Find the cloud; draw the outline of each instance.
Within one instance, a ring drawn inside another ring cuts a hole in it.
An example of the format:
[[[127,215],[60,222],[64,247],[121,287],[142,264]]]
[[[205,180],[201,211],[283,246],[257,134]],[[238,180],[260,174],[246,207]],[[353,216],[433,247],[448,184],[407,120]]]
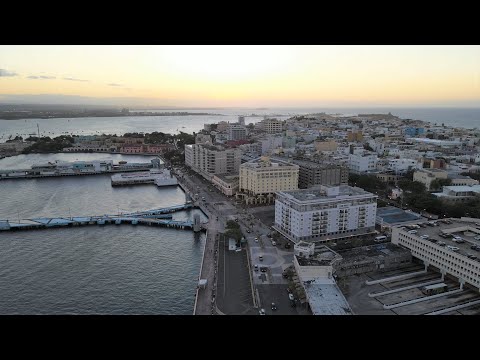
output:
[[[27,77],[29,79],[56,79],[56,77],[54,76],[42,76],[44,75],[36,76],[32,75]]]
[[[110,83],[106,85],[110,86],[119,87],[124,86],[121,84],[114,83]]]
[[[3,69],[0,69],[0,77],[10,77],[17,76],[18,74],[14,72]]]
[[[64,77],[63,79],[65,80],[72,81],[85,82],[89,82],[89,80],[78,79],[69,77]]]

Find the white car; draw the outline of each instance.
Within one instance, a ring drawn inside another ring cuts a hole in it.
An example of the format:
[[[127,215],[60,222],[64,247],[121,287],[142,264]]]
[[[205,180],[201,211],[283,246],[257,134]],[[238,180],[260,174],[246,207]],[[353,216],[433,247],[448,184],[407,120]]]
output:
[[[453,251],[457,251],[460,249],[457,247],[448,245],[446,246],[449,250]]]
[[[262,308],[262,309],[259,310],[259,314],[262,315],[266,315],[265,311],[266,310]]]
[[[421,235],[420,238],[425,239],[429,239],[429,236],[427,235]]]
[[[276,246],[276,242],[274,241],[271,242],[273,246]]]
[[[257,236],[256,238],[255,236],[255,242],[258,242],[259,241]]]
[[[294,297],[293,294],[290,293],[288,294],[289,300],[294,301]]]

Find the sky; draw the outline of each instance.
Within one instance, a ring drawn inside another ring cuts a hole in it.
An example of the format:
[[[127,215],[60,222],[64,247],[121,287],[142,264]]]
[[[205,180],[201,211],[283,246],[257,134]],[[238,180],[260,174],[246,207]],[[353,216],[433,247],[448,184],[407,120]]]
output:
[[[219,107],[370,107],[374,106],[411,107],[445,106],[456,107],[480,107],[480,46],[387,46],[383,45],[369,46],[325,46],[273,46],[266,45],[244,46],[236,45],[198,46],[84,46],[72,45],[40,46],[5,46],[0,46],[0,103],[101,104],[106,105],[146,106]]]

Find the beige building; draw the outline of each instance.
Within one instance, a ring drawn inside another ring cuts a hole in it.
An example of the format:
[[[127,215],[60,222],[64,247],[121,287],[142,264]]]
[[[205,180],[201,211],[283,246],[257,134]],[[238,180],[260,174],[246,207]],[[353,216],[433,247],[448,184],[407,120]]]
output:
[[[209,179],[215,174],[233,174],[238,173],[241,161],[241,150],[237,148],[224,148],[220,146],[215,146],[207,144],[190,144],[185,146],[185,164],[203,176]]]
[[[434,180],[439,179],[448,179],[452,180],[450,186],[469,186],[478,185],[479,181],[471,178],[467,176],[459,175],[454,175],[450,176],[446,171],[438,169],[421,169],[423,170],[416,171],[413,176],[413,180],[423,183],[428,191],[431,190],[431,184]]]
[[[328,141],[318,141],[318,140],[314,142],[315,148],[318,151],[336,151],[338,146],[336,142],[334,140]]]
[[[413,179],[413,181],[417,181],[425,185],[426,190],[429,192],[432,181],[436,180],[437,179],[447,179],[449,174],[445,171],[437,169],[422,169],[424,170],[419,170],[414,172]]]
[[[265,131],[270,134],[279,133],[283,132],[282,131],[282,123],[280,120],[274,119],[266,119],[261,122],[264,130]]]
[[[263,157],[245,163],[240,166],[239,193],[236,197],[242,197],[247,203],[264,203],[273,201],[274,192],[294,190],[298,189],[299,166],[278,160],[272,160],[267,157]]]
[[[353,132],[349,131],[347,134],[347,141],[352,142],[359,142],[363,140],[363,135],[362,131]]]
[[[239,178],[238,174],[236,175],[215,175],[212,177],[212,181],[213,185],[219,189],[224,195],[228,196],[232,196],[238,191],[239,183]]]

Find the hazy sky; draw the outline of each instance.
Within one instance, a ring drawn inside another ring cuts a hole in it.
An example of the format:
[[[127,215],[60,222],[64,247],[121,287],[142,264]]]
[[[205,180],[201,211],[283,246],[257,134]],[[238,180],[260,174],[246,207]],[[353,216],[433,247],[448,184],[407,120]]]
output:
[[[208,106],[286,107],[345,106],[480,106],[480,46],[242,46],[0,46],[0,102],[37,100],[52,103],[92,102],[110,104],[172,105],[197,107]]]

